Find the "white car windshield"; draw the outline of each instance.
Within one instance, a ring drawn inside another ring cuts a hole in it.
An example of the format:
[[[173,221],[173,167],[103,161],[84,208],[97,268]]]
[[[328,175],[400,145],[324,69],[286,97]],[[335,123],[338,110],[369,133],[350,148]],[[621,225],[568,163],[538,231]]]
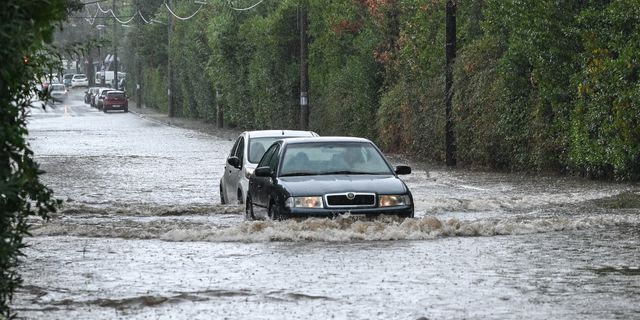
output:
[[[250,142],[248,148],[248,161],[255,164],[258,163],[268,148],[276,141],[280,139],[298,137],[296,136],[277,136],[275,137],[266,137],[250,138]]]
[[[321,175],[340,174],[365,174],[388,175],[393,174],[380,152],[370,143],[364,142],[314,142],[310,143],[298,143],[288,145],[283,156],[281,171],[279,176]]]
[[[63,85],[57,84],[55,84],[51,86],[51,91],[65,91],[65,86]]]

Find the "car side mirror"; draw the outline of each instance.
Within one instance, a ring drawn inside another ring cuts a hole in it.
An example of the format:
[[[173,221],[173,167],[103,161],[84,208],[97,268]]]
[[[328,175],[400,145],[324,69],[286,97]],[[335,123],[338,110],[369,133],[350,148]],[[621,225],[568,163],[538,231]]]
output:
[[[396,166],[395,173],[398,175],[402,175],[411,174],[412,170],[411,171],[411,167],[403,165],[398,165],[400,166]]]
[[[254,172],[256,176],[261,177],[271,177],[273,173],[272,172],[271,168],[267,166],[262,166],[264,167],[260,167],[256,168]]]
[[[240,159],[236,156],[232,156],[227,159],[227,163],[232,166],[238,168],[240,167]]]

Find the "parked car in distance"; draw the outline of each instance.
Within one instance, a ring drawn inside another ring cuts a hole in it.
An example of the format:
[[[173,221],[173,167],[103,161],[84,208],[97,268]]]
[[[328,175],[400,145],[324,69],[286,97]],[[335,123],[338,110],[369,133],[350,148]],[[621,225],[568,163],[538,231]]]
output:
[[[71,87],[72,83],[72,79],[74,75],[75,74],[64,74],[63,77],[63,84],[67,87]]]
[[[97,71],[95,75],[95,83],[100,85],[107,86],[113,86],[112,81],[113,83],[114,75],[114,71]],[[118,75],[118,79],[121,79],[126,77],[126,73],[122,72],[118,72],[117,75]],[[104,79],[104,84],[103,82]]]
[[[49,95],[53,101],[57,101],[61,102],[64,101],[67,97],[67,90],[63,84],[52,84],[48,85]]]
[[[112,90],[111,91],[107,91],[104,99],[102,108],[105,113],[110,110],[123,110],[124,112],[128,112],[128,101],[125,92]]]
[[[243,132],[236,140],[226,161],[224,172],[219,184],[221,204],[234,203],[245,203],[248,186],[248,180],[260,159],[268,147],[277,140],[285,138],[296,137],[312,137],[319,136],[315,133],[310,131],[282,130],[263,130],[259,131],[251,131]]]
[[[414,217],[414,210],[412,194],[406,185],[397,175],[412,173],[409,166],[392,167],[375,144],[364,138],[343,137],[285,138],[277,141],[267,150],[249,179],[249,191],[247,196],[245,213],[248,220],[269,218],[275,220],[297,217],[304,218],[313,216],[330,217],[346,213],[358,216],[374,217],[383,214],[404,217]]]
[[[108,88],[100,88],[94,99],[94,104],[97,109],[102,110],[103,105],[103,101],[107,92],[112,90],[114,89]]]
[[[90,92],[93,87],[90,87],[86,90],[85,90],[83,99],[85,103],[86,104],[90,104],[90,97],[91,93]]]
[[[95,102],[95,98],[101,88],[102,87],[92,87],[87,90],[88,98],[88,102],[86,103],[90,104],[91,107],[96,107]]]
[[[82,86],[86,87],[89,85],[88,78],[83,74],[74,74],[71,80],[71,87],[73,88]]]

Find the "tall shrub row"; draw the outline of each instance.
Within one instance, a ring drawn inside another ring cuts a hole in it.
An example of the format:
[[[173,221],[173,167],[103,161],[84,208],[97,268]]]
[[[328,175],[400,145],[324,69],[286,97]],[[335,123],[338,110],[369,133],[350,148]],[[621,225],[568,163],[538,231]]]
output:
[[[176,75],[180,115],[210,120],[215,117],[217,104],[224,105],[226,124],[246,128],[296,128],[298,123],[299,50],[298,5],[306,5],[309,17],[310,127],[321,134],[359,135],[374,139],[388,150],[409,153],[440,162],[444,157],[444,0],[357,0],[323,1],[284,0],[266,1],[249,11],[233,11],[223,2],[209,5],[193,19],[176,23],[169,54],[166,45],[166,26],[145,26],[133,34],[132,51],[142,53],[147,91],[157,98],[166,92],[166,83],[159,79],[166,74],[166,54],[171,55]],[[454,71],[454,121],[459,165],[487,167],[503,170],[574,172],[596,177],[635,179],[640,178],[640,85],[638,81],[640,66],[640,3],[633,0],[587,1],[517,0],[471,0],[457,2],[458,48]],[[184,13],[193,12],[194,4],[188,1],[176,1],[176,10]],[[165,10],[157,3],[147,0],[158,18],[167,19]],[[160,109],[167,104],[158,99],[151,104]]]

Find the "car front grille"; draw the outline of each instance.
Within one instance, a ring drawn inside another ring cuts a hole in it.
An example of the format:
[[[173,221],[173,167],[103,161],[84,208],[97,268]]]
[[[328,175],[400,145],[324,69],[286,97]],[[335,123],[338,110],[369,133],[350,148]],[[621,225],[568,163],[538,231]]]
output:
[[[371,193],[343,193],[339,194],[327,194],[325,197],[326,202],[328,207],[371,207],[375,206],[376,200],[375,194]],[[353,198],[351,200],[349,195]]]

